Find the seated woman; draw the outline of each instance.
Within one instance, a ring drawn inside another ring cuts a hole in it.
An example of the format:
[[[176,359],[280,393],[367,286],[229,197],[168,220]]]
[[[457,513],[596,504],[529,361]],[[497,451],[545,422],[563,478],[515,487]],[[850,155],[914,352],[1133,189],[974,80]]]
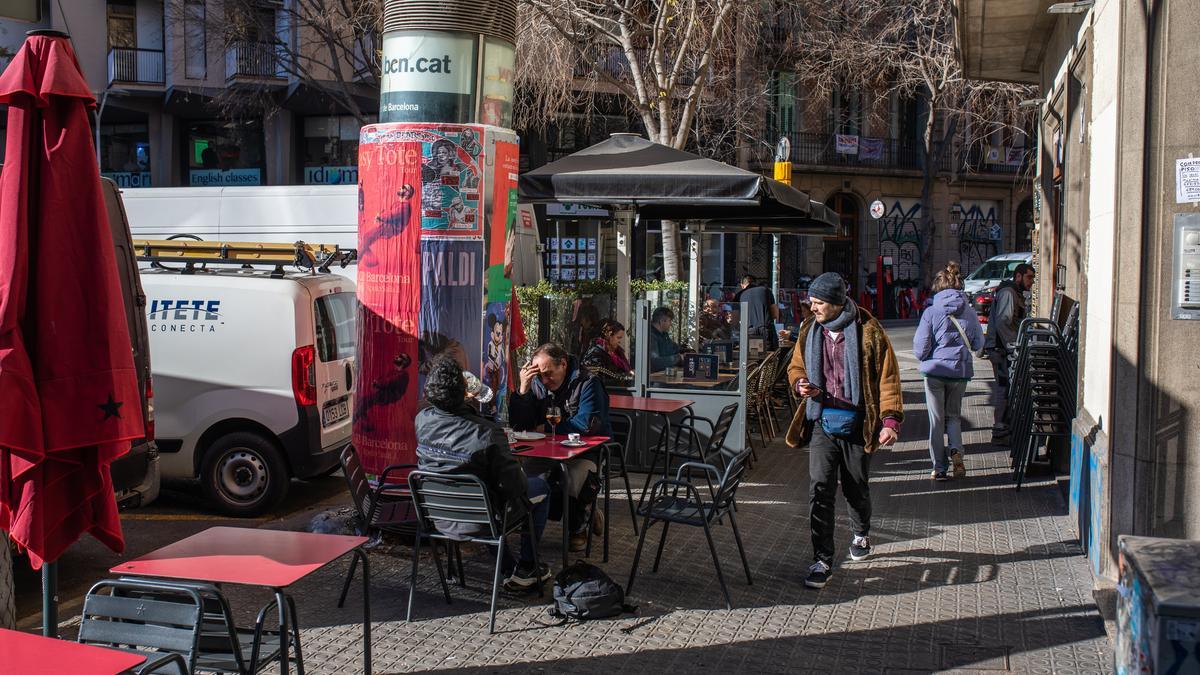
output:
[[[582,362],[592,373],[600,377],[606,385],[627,386],[633,382],[632,369],[622,346],[626,333],[625,327],[619,322],[611,319],[606,319],[600,324],[599,335],[583,357]]]

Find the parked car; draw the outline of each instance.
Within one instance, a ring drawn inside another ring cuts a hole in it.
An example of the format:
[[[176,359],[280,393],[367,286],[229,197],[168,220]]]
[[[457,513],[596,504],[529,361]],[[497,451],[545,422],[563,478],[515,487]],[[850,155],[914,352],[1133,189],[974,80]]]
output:
[[[964,278],[964,289],[985,328],[989,311],[994,298],[994,292],[1003,280],[1012,278],[1015,268],[1022,263],[1032,264],[1032,253],[1028,252],[997,255],[988,259]]]
[[[314,271],[285,273],[270,269],[199,267],[190,270],[164,263],[155,268],[144,268],[141,277],[148,299],[147,313],[157,399],[157,434],[164,480],[198,480],[211,504],[228,515],[249,516],[267,512],[284,500],[292,477],[304,479],[331,473],[338,467],[338,452],[350,439],[355,350],[356,299],[354,282],[341,275]]]

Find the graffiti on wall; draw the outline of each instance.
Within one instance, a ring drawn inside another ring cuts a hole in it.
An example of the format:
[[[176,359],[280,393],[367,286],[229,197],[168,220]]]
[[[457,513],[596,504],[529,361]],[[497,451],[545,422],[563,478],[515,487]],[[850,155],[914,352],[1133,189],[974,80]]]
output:
[[[974,270],[989,258],[999,254],[1002,234],[1002,230],[998,215],[1000,211],[998,202],[981,200],[957,203],[952,210],[959,214],[958,234],[959,238],[959,261],[964,271]]]
[[[886,206],[885,215],[879,219],[880,247],[880,255],[892,258],[894,267],[894,278],[897,281],[921,279],[921,237],[919,228],[922,210],[922,205],[919,200],[910,198],[892,198],[884,197],[882,200]]]

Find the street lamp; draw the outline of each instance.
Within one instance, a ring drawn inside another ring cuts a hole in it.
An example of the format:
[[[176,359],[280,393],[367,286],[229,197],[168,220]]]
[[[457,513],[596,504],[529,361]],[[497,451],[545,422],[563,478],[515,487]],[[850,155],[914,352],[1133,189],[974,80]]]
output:
[[[1047,9],[1047,13],[1054,14],[1075,14],[1084,13],[1090,9],[1094,4],[1096,0],[1076,0],[1072,2],[1062,2],[1053,4]]]

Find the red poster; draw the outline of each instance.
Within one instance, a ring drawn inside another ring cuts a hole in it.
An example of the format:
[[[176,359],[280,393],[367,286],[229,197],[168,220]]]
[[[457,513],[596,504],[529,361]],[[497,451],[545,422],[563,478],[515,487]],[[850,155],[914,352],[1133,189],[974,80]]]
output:
[[[417,332],[420,308],[421,261],[420,237],[422,162],[423,147],[421,141],[386,141],[369,135],[366,128],[359,147],[359,261],[357,275],[357,291],[359,303],[357,372],[354,408],[353,442],[368,473],[379,473],[390,464],[415,462],[415,419],[419,397]]]

